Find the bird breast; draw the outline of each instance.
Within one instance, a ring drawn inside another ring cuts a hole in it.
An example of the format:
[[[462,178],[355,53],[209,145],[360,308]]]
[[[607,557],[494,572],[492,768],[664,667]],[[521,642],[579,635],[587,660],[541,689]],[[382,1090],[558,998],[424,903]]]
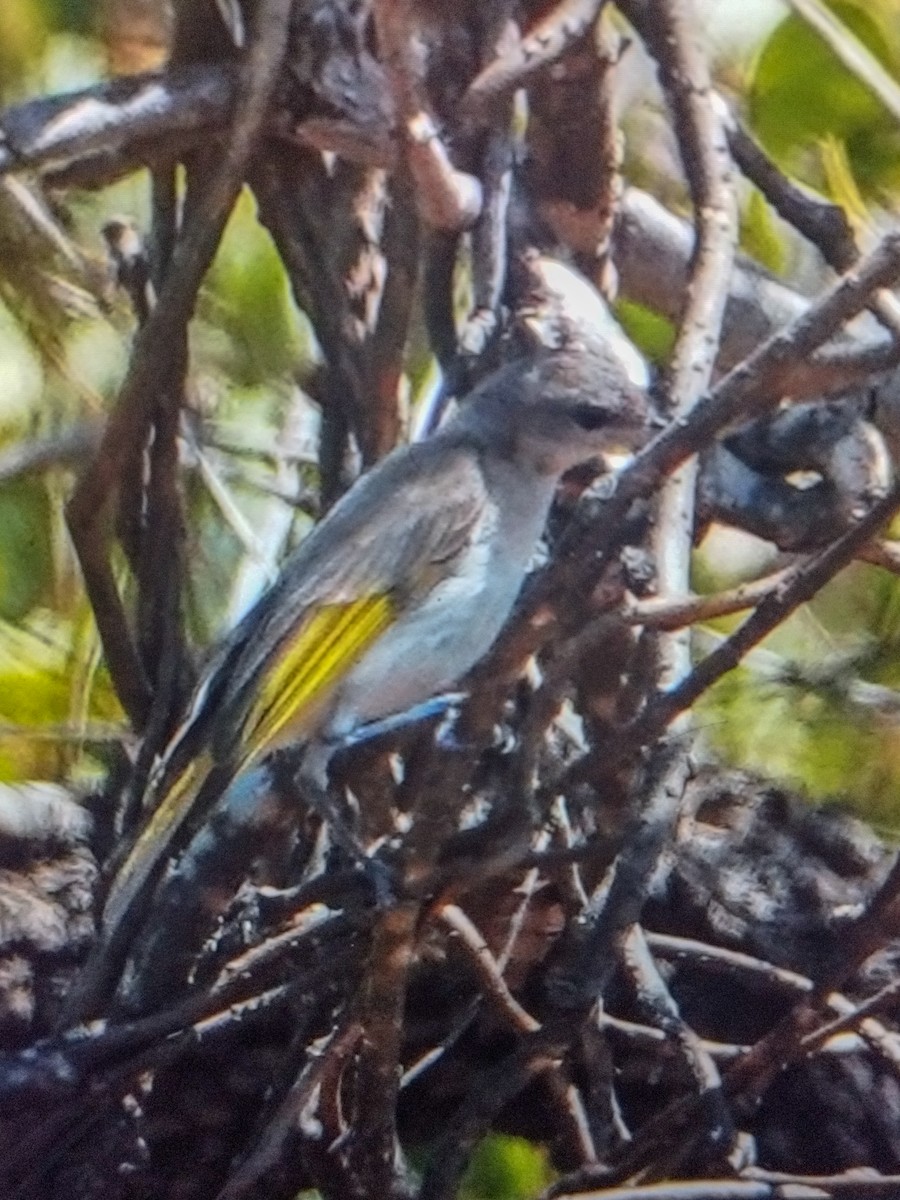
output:
[[[339,690],[328,733],[340,737],[358,724],[404,711],[455,684],[489,650],[513,607],[546,517],[550,497],[540,480],[530,489],[504,490],[502,508],[490,498],[464,549],[442,568],[440,576],[426,593],[399,614],[388,629],[348,673]]]

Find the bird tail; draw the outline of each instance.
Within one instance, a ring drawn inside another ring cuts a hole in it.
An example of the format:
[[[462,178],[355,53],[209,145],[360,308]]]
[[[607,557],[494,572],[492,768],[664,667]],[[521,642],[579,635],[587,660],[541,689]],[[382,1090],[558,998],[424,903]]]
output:
[[[198,798],[216,766],[212,753],[205,751],[189,760],[171,780],[163,764],[156,781],[151,781],[150,792],[162,796],[116,873],[103,910],[101,932],[104,940],[111,939],[129,915],[138,899],[159,873],[163,859],[172,848],[185,821],[195,811]]]
[[[116,984],[125,958],[132,929],[140,911],[139,903],[157,879],[166,858],[190,816],[203,806],[198,800],[218,769],[211,753],[205,752],[191,758],[173,773],[171,760],[163,760],[149,786],[150,798],[162,797],[128,852],[115,876],[103,910],[98,939],[77,981],[67,996],[60,1014],[60,1028],[66,1028],[94,1016]]]

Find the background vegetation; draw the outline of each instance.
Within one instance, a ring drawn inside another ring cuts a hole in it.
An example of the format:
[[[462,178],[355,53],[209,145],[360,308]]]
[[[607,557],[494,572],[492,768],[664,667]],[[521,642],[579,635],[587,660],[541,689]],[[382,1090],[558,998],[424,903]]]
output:
[[[143,230],[150,221],[148,174],[138,171],[102,190],[40,190],[27,178],[6,177],[0,186],[0,782],[63,781],[81,794],[100,790],[122,744],[131,751],[131,731],[112,686],[62,514],[75,477],[95,448],[125,373],[134,332],[133,310],[114,279],[101,229],[122,214]],[[190,648],[206,648],[246,610],[318,514],[320,407],[312,401],[322,349],[292,294],[282,262],[245,191],[228,224],[191,327],[186,427],[180,445],[187,547],[187,635]],[[697,709],[704,747],[713,757],[798,789],[812,802],[841,802],[892,838],[900,825],[900,724],[885,697],[900,686],[900,586],[894,574],[857,562],[795,614],[705,696]],[[849,65],[794,5],[706,0],[700,33],[719,87],[784,174],[844,209],[864,250],[895,222],[900,180],[900,5],[896,0],[836,0],[828,5],[847,45],[864,47],[865,55]],[[74,90],[115,74],[152,68],[165,62],[171,18],[155,0],[18,0],[0,7],[0,99],[6,107],[30,97]],[[688,199],[651,61],[637,42],[622,58],[620,82],[625,175],[686,215]],[[761,267],[811,295],[830,277],[819,257],[771,208],[752,184],[740,182],[741,249]],[[465,1186],[469,1200],[534,1195],[552,1177],[548,1156],[521,1138],[499,1137],[482,1142]],[[763,540],[714,524],[694,555],[694,587],[711,593],[780,566],[787,557]],[[647,355],[662,369],[673,344],[676,327],[657,311],[623,300],[617,314]],[[416,325],[400,386],[405,420],[411,424],[434,384],[435,367]],[[702,621],[694,632],[696,651],[709,650],[740,624],[739,616]],[[124,558],[115,565],[127,601],[135,600]]]
[[[62,522],[62,503],[71,485],[71,458],[113,399],[126,362],[131,316],[125,297],[114,289],[100,229],[112,216],[126,215],[144,227],[148,216],[148,179],[142,171],[96,194],[67,192],[54,211],[28,214],[14,191],[3,196],[0,360],[2,375],[0,522],[0,777],[6,780],[98,777],[105,738],[117,736],[119,709],[100,661],[96,637]],[[300,386],[317,353],[308,324],[293,303],[280,261],[247,198],[240,204],[203,291],[199,319],[193,330],[190,396],[198,437],[185,462],[190,505],[192,633],[201,646],[236,619],[273,572],[281,555],[308,527],[317,419]],[[864,565],[847,572],[768,640],[769,658],[739,669],[704,700],[703,717],[711,745],[729,759],[800,787],[817,801],[842,799],[888,831],[896,827],[900,746],[893,722],[847,705],[844,689],[808,677],[826,655],[837,670],[894,688],[899,676],[900,601],[896,581]],[[893,213],[900,184],[900,125],[884,97],[839,58],[801,16],[772,1],[734,6],[709,0],[702,7],[704,36],[721,81],[768,152],[789,175],[845,207],[863,239],[882,229]],[[87,85],[115,68],[144,69],[163,60],[167,25],[162,3],[19,0],[0,12],[0,81],[4,103]],[[628,177],[676,197],[681,184],[666,169],[668,150],[658,116],[659,97],[648,65],[635,47],[626,77],[623,121]],[[743,249],[763,266],[807,287],[816,279],[815,259],[748,184],[741,193]],[[893,78],[900,74],[900,23],[895,0],[841,0],[829,7]],[[698,587],[712,590],[750,575],[777,554],[732,531],[712,535],[696,566]],[[672,336],[646,312],[623,304],[622,318],[650,356],[663,356]],[[37,440],[50,465],[23,469],[14,451]],[[707,639],[735,627],[738,617],[709,623]]]

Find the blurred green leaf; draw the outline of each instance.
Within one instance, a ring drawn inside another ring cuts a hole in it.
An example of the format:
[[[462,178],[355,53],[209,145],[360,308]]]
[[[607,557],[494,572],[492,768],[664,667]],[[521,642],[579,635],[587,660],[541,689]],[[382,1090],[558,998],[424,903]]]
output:
[[[847,700],[846,689],[851,680],[859,678],[895,688],[900,684],[900,662],[897,651],[900,634],[900,581],[884,572],[857,563],[845,571],[768,638],[759,652],[773,656],[762,676],[752,662],[724,677],[701,701],[696,710],[700,728],[714,751],[728,761],[800,790],[818,803],[839,799],[861,817],[897,834],[900,829],[900,728],[895,717]],[[738,614],[709,624],[723,637],[743,619]],[[773,669],[782,659],[784,679]]]
[[[464,1181],[461,1193],[463,1200],[525,1200],[536,1195],[550,1182],[553,1176],[544,1150],[525,1139],[501,1135],[493,1135],[482,1142],[476,1149]]]
[[[89,35],[95,31],[98,5],[98,0],[40,0],[48,20],[54,29]],[[19,4],[23,0],[16,0]]]
[[[900,768],[900,737],[893,721],[878,722],[869,712],[849,710],[844,700],[798,686],[761,681],[751,670],[742,668],[721,679],[696,708],[698,726],[718,757],[794,789],[818,803],[840,803],[860,817],[895,837],[900,831],[900,795],[896,786]]]
[[[285,270],[269,236],[256,219],[255,207],[249,193],[245,191],[233,213],[211,271],[206,280],[201,311],[220,334],[217,350],[223,365],[239,383],[247,385],[264,383],[294,375],[311,355],[311,350],[292,300]]]
[[[96,640],[92,629],[87,642],[77,634],[78,623],[44,609],[32,612],[23,625],[0,621],[0,780],[55,779],[67,777],[72,760],[80,753],[79,731],[83,720],[116,724],[122,721],[121,712],[105,672],[87,669],[89,659],[96,660]]]
[[[826,43],[798,16],[791,14],[775,29],[762,48],[751,75],[747,99],[751,125],[766,149],[784,169],[816,187],[825,186],[818,148],[825,138],[843,142],[855,178],[864,193],[872,194],[900,182],[900,135],[896,121],[871,90],[842,64]],[[834,0],[828,6],[891,74],[898,74],[896,40],[889,35],[887,22],[894,7],[888,0],[862,3],[851,0]]]
[[[4,98],[9,101],[18,92],[24,79],[44,50],[48,33],[48,15],[45,5],[37,0],[17,0],[17,3],[7,3],[0,5],[0,82]]]
[[[615,315],[629,337],[650,361],[660,365],[666,363],[671,355],[675,340],[675,329],[672,323],[659,314],[644,306],[625,299],[619,299],[615,306]]]
[[[845,143],[831,137],[825,137],[820,144],[820,155],[827,193],[843,210],[850,224],[858,230],[865,229],[869,219],[868,210],[866,203],[860,192],[848,157]]]
[[[788,254],[787,239],[780,231],[774,214],[762,195],[754,188],[750,192],[746,203],[741,211],[740,240],[742,249],[760,264],[776,275],[784,274],[788,265]]]
[[[51,546],[52,513],[46,488],[41,480],[36,478],[23,478],[0,485],[0,619],[13,620],[22,618],[48,592],[53,576],[54,564]]]

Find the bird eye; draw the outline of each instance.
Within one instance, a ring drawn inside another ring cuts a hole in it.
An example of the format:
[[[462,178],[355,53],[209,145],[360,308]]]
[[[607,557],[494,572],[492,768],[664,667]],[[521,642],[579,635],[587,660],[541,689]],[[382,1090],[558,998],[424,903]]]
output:
[[[608,423],[608,413],[602,408],[594,404],[584,403],[574,405],[570,411],[570,415],[577,425],[586,431],[594,431],[605,427]]]

